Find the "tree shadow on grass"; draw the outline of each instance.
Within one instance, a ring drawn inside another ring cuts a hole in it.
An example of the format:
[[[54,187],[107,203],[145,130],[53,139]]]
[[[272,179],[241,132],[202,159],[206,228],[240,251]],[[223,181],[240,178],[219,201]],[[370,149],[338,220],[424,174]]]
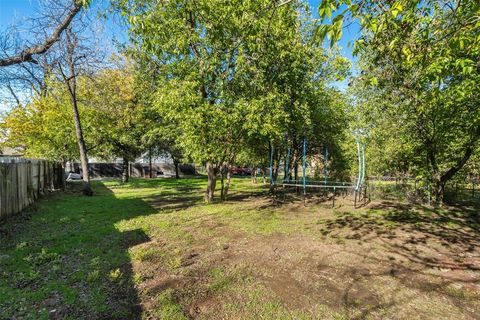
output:
[[[135,198],[119,199],[100,182],[94,182],[95,195],[91,197],[81,196],[76,192],[58,194],[42,199],[29,211],[7,220],[0,225],[0,319],[139,319],[142,311],[135,287],[135,279],[128,251],[130,247],[150,240],[142,229],[119,231],[114,224],[120,221],[154,213],[154,209],[141,199]]]
[[[195,206],[203,203],[202,198],[198,197],[194,197],[190,196],[182,197],[174,196],[176,197],[166,197],[159,195],[158,197],[154,197],[146,200],[152,208],[163,210],[167,212],[184,210]]]
[[[401,310],[403,305],[410,307],[412,303],[418,303],[418,313],[414,314],[421,317],[426,311],[429,317],[427,295],[431,296],[432,301],[444,301],[446,308],[439,312],[443,317],[470,318],[475,319],[479,312],[478,298],[479,294],[475,288],[479,286],[480,280],[469,276],[473,270],[468,270],[469,274],[445,271],[431,272],[430,265],[424,266],[417,264],[407,264],[393,257],[397,252],[393,250],[388,252],[390,256],[386,258],[373,252],[366,254],[359,251],[350,251],[357,261],[363,261],[363,265],[344,269],[340,276],[346,279],[351,279],[346,287],[338,293],[343,299],[343,310],[350,319],[352,314],[357,314],[352,318],[359,319],[369,319],[376,316],[376,312],[383,310]],[[373,284],[382,285],[382,291],[378,292],[372,291]],[[413,302],[419,298],[421,302]],[[450,308],[456,306],[457,310]]]
[[[177,193],[167,196],[164,194],[159,194],[158,196],[152,197],[146,200],[153,208],[163,210],[166,212],[179,211],[188,209],[197,206],[205,205],[204,198],[204,192],[199,193],[180,195]],[[267,199],[266,194],[264,191],[254,192],[235,191],[228,195],[226,200],[222,202],[220,201],[218,195],[214,200],[213,204],[230,204],[257,199]],[[266,207],[271,206],[270,201],[265,207]],[[264,207],[260,207],[258,209],[263,209]]]
[[[197,177],[195,178],[182,178],[178,179],[172,178],[159,178],[145,179],[131,178],[129,182],[124,185],[133,188],[151,188],[155,189],[161,187],[166,187],[170,190],[184,191],[189,191],[198,190],[206,185],[206,177]],[[122,186],[121,181],[115,186]]]
[[[416,205],[385,202],[370,206],[369,210],[363,213],[342,212],[333,219],[325,220],[321,232],[325,235],[335,235],[364,242],[380,242],[391,251],[406,258],[411,261],[429,267],[459,269],[480,270],[480,266],[468,259],[455,258],[460,253],[472,253],[480,248],[480,217],[474,208],[459,208],[437,209]]]
[[[334,212],[333,217],[318,220],[318,232],[342,245],[341,252],[352,256],[352,264],[341,268],[341,278],[353,280],[339,293],[343,298],[343,308],[347,315],[355,313],[355,318],[367,318],[384,309],[397,308],[418,298],[419,293],[435,295],[455,306],[468,318],[478,314],[478,301],[480,282],[480,219],[477,211],[470,207],[450,207],[441,209],[415,205],[384,202],[370,205],[368,209],[360,211]],[[391,290],[380,297],[370,289],[376,281],[380,283],[391,283]]]
[[[375,248],[375,254],[359,250],[353,250],[346,246],[345,250],[359,259],[367,259],[369,263],[361,264],[366,269],[359,273],[353,268],[346,270],[350,278],[354,278],[359,274],[364,278],[373,279],[377,277],[389,276],[396,279],[404,286],[427,293],[435,292],[447,298],[461,310],[472,309],[469,294],[463,290],[473,290],[472,296],[478,295],[477,290],[480,280],[480,218],[477,211],[470,207],[451,207],[439,209],[416,205],[384,202],[370,206],[367,211],[338,212],[333,218],[320,220],[320,234],[343,241],[356,241],[360,244]],[[378,307],[390,307],[379,303],[373,305],[373,309],[365,309],[361,317],[365,317]],[[348,289],[345,293],[345,305],[347,309],[352,306],[348,298]],[[395,305],[399,303],[396,298],[391,298]]]
[[[343,190],[337,190],[334,197],[333,190],[317,189],[309,188],[304,196],[301,186],[297,188],[293,187],[285,188],[280,187],[275,190],[275,194],[271,198],[274,205],[279,207],[288,206],[296,204],[303,204],[305,207],[309,207],[321,205],[328,208],[348,206],[354,207],[355,204],[353,195]],[[356,202],[356,209],[360,208],[366,205],[364,199]]]
[[[206,187],[206,179],[198,178],[194,179],[182,179],[176,180],[174,179],[157,181],[152,184],[158,187],[166,187],[166,190],[161,191],[157,194],[149,196],[144,200],[154,208],[168,212],[185,210],[197,206],[205,205],[204,198]],[[243,186],[238,189],[234,187],[230,189],[225,201],[220,201],[220,191],[217,184],[213,204],[230,204],[257,199],[259,198],[266,199],[268,195],[268,187],[263,187],[256,186],[252,190],[243,188]],[[141,186],[142,182],[135,184],[135,187]]]

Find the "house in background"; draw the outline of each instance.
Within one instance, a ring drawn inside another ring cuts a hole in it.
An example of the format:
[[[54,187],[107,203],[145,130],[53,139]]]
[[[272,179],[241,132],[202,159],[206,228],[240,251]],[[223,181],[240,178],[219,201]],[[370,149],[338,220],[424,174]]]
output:
[[[23,150],[20,148],[15,148],[5,147],[1,148],[0,146],[0,156],[19,157],[23,155]]]
[[[166,152],[162,153],[158,155],[153,155],[150,160],[150,154],[147,150],[147,152],[145,152],[139,157],[134,161],[137,163],[148,163],[150,162],[155,163],[174,164],[174,161],[170,154]]]
[[[140,156],[135,159],[134,163],[141,163],[146,164],[150,163],[150,160],[152,163],[163,164],[174,164],[173,158],[167,153],[163,153],[162,155],[152,156],[151,160],[149,155],[149,154],[150,153],[146,152]],[[94,157],[89,157],[89,160],[88,158],[89,163],[118,163],[122,164],[124,160],[120,157],[115,158],[110,161],[105,161],[105,159],[98,159]]]

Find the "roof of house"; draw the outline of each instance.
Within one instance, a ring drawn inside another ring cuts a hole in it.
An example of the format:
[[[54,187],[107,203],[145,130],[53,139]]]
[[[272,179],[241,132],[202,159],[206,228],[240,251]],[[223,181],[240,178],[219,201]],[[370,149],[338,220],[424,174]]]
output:
[[[0,155],[5,156],[19,156],[23,155],[23,151],[19,149],[16,148],[4,147],[0,149]]]

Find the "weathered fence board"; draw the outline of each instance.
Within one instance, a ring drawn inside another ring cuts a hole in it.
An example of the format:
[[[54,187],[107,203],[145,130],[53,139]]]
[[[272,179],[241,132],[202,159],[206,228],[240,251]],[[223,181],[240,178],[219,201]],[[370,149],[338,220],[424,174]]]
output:
[[[60,163],[50,161],[33,159],[0,157],[0,220],[20,212],[31,204],[48,190],[59,189],[63,188],[64,184],[64,174],[63,169]]]

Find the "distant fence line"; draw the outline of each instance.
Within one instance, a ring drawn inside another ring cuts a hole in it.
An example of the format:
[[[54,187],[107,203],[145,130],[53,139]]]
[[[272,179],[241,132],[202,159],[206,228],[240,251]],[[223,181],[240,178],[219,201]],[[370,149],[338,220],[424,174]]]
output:
[[[123,170],[123,163],[89,163],[89,173],[92,178],[113,177],[121,177]],[[152,177],[175,176],[175,167],[173,164],[159,163],[152,163],[151,170],[152,168]],[[130,177],[140,177],[145,178],[150,176],[150,168],[149,164],[141,163],[130,163],[129,166]],[[179,164],[179,176],[190,175],[194,175],[196,172],[194,165],[184,164]]]
[[[64,171],[60,163],[45,160],[21,158],[17,157],[0,157],[0,220],[18,213],[30,205],[42,195],[50,190],[59,189],[64,188]]]
[[[368,176],[366,183],[368,187],[369,196],[373,199],[402,200],[407,200],[411,202],[417,202],[430,203],[431,197],[431,190],[422,185],[419,180],[412,177],[404,176],[395,177],[389,176]],[[477,178],[462,179],[458,178],[448,182],[445,187],[445,200],[450,203],[462,202],[471,203],[480,203],[480,180]]]

